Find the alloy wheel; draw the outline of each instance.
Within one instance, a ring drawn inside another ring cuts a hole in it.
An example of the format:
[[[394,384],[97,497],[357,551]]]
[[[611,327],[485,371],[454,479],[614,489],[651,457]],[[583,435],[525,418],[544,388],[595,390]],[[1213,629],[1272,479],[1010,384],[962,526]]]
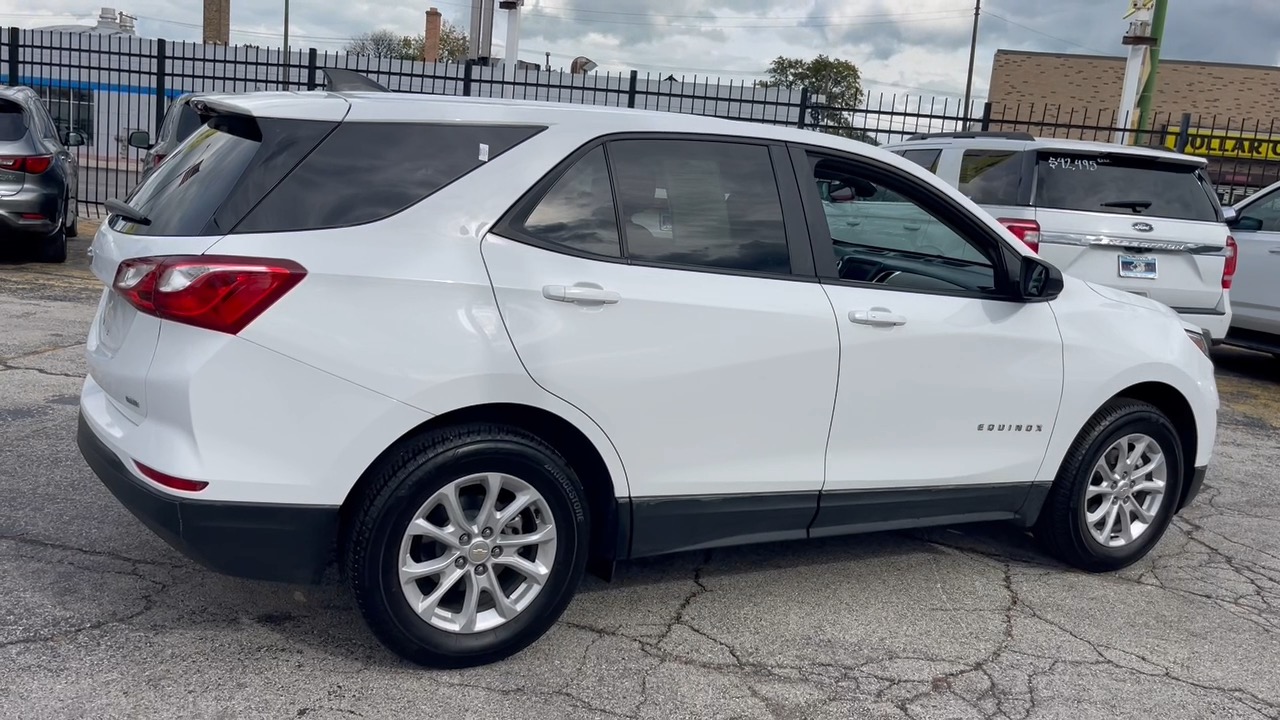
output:
[[[1168,468],[1162,448],[1152,437],[1139,433],[1124,436],[1113,443],[1102,455],[1093,468],[1085,492],[1085,501],[1082,510],[1086,524],[1094,540],[1106,547],[1120,549],[1140,539],[1153,525],[1164,501]]]

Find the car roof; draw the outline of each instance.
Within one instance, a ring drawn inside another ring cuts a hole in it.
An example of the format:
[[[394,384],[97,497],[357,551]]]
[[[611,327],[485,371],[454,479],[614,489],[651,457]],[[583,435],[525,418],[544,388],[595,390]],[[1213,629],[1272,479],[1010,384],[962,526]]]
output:
[[[38,95],[32,88],[24,86],[16,86],[0,85],[0,97],[5,97],[11,99],[23,98],[28,99],[38,99]]]
[[[884,145],[886,149],[892,150],[916,148],[958,147],[979,149],[1038,150],[1056,150],[1066,152],[1082,152],[1093,153],[1104,152],[1154,158],[1203,166],[1208,163],[1205,158],[1183,154],[1159,147],[1124,145],[1118,143],[1046,137],[1033,137],[1029,140],[1021,137],[1001,137],[997,135],[978,137],[949,137],[939,136],[923,136],[917,139],[901,141]]]

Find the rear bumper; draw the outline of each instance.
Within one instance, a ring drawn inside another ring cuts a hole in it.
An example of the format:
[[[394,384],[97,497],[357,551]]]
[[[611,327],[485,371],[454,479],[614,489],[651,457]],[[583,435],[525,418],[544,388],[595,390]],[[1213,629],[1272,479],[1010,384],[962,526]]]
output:
[[[112,494],[147,527],[184,555],[212,570],[228,575],[250,579],[309,584],[318,582],[333,557],[338,521],[338,507],[218,502],[175,497],[152,487],[129,470],[121,459],[94,432],[82,413],[78,421],[77,444],[86,462]]]
[[[52,189],[40,187],[30,182],[15,194],[0,197],[0,230],[10,233],[19,233],[37,235],[49,235],[56,231],[60,216],[61,194]],[[23,219],[22,214],[38,214],[43,218],[39,220]]]

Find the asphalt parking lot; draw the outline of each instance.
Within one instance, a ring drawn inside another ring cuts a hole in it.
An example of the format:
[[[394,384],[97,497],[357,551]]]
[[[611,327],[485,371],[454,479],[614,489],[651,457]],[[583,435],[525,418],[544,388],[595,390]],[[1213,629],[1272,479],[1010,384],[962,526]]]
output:
[[[406,665],[375,644],[336,578],[314,588],[238,581],[195,567],[150,533],[113,499],[83,463],[73,441],[77,398],[83,375],[82,342],[102,286],[88,274],[84,237],[73,242],[67,265],[38,265],[0,257],[0,718],[661,718],[1280,718],[1280,361],[1231,350],[1217,354],[1223,403],[1219,440],[1205,490],[1148,559],[1117,575],[1086,575],[1049,561],[1016,532],[1002,526],[975,526],[752,547],[664,558],[625,566],[611,585],[589,578],[561,622],[535,646],[505,663],[464,671],[434,672]]]

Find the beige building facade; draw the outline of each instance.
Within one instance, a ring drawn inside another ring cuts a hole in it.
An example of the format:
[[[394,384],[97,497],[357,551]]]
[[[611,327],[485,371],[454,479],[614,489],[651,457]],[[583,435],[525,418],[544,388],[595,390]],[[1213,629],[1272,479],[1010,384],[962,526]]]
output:
[[[1280,67],[1169,60],[1161,60],[1148,130],[1155,131],[1146,142],[1176,148],[1184,113],[1191,114],[1185,152],[1210,158],[1210,172],[1219,185],[1239,186],[1228,194],[1245,193],[1280,177]],[[1125,69],[1124,57],[998,50],[994,59],[989,94],[993,130],[1025,130],[1038,135],[1111,141],[1111,129],[1125,124],[1117,115]]]

